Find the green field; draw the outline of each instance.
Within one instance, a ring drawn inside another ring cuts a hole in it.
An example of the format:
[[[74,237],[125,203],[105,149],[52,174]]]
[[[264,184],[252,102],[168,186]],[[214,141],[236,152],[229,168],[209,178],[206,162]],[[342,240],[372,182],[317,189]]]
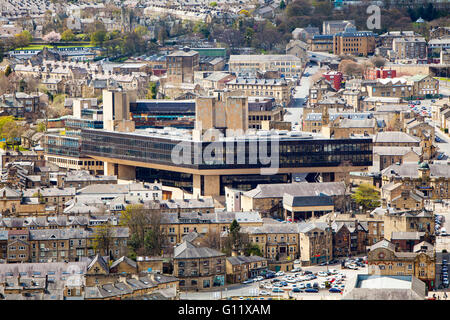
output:
[[[440,81],[443,81],[450,82],[450,78],[438,77],[434,78]]]
[[[14,49],[17,51],[22,50],[41,50],[45,47],[49,48],[53,48],[55,46],[51,45],[33,45],[33,44],[26,47]],[[83,47],[87,48],[91,47],[95,47],[94,45],[84,42],[86,43],[81,43],[78,45],[57,45],[57,48],[70,48]]]

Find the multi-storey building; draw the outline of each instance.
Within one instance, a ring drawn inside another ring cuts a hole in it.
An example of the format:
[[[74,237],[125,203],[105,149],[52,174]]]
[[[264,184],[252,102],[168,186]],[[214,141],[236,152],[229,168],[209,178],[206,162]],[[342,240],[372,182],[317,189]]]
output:
[[[115,127],[105,130],[95,130],[83,129],[81,136],[81,149],[73,148],[81,154],[105,163],[105,175],[117,175],[119,179],[138,179],[146,181],[151,176],[152,181],[163,178],[168,182],[172,179],[172,185],[181,181],[196,194],[209,195],[223,194],[225,186],[236,188],[242,187],[247,190],[255,187],[259,183],[272,182],[287,182],[291,173],[302,172],[320,172],[329,173],[340,172],[344,156],[352,167],[365,167],[372,164],[372,139],[366,138],[330,139],[303,133],[290,133],[284,134],[273,131],[258,136],[257,143],[262,144],[259,140],[272,141],[272,135],[278,135],[279,152],[277,173],[269,176],[261,174],[261,167],[270,168],[270,164],[252,164],[248,155],[244,156],[245,161],[237,163],[238,145],[255,143],[253,131],[248,130],[248,107],[246,98],[230,96],[221,100],[211,97],[199,98],[196,103],[196,127],[193,131],[178,129],[150,129],[146,130],[134,129],[128,125],[131,121],[116,114]],[[218,158],[213,162],[207,161],[203,157],[211,146],[211,137],[204,135],[208,130],[218,135],[214,145],[219,147],[214,157]],[[183,156],[174,162],[173,153],[194,152],[194,146],[203,152],[195,152],[196,156]],[[229,147],[234,146],[233,153],[219,151],[225,144]],[[113,108],[108,103],[104,103],[104,109]],[[237,130],[242,130],[238,136],[233,135]],[[146,169],[136,171],[136,167]],[[337,154],[336,150],[344,150]],[[307,168],[312,165],[315,169]]]
[[[333,258],[333,235],[331,226],[326,223],[320,222],[314,223],[301,223],[298,225],[300,246],[300,259],[302,264],[307,266],[329,261]]]
[[[450,197],[449,190],[450,171],[446,164],[441,164],[437,163],[429,164],[424,162],[422,163],[413,163],[393,164],[382,171],[382,181],[383,185],[392,182],[397,182],[405,184],[412,189],[415,189],[423,193],[424,197],[428,199],[446,199]]]
[[[199,70],[199,53],[188,48],[182,49],[184,50],[174,52],[168,55],[166,59],[167,67],[167,81],[173,83],[194,83],[194,72]]]
[[[392,45],[392,49],[397,59],[427,59],[427,44],[425,38],[421,37],[417,38],[399,38],[393,39]]]
[[[226,268],[226,257],[223,253],[213,249],[205,247],[197,247],[189,242],[185,241],[174,249],[174,257],[173,255],[174,266],[173,275],[180,280],[179,285],[181,291],[186,290],[194,290],[211,289],[211,288],[224,286],[225,282]]]
[[[376,68],[371,68],[366,70],[365,75],[365,79],[370,80],[382,79],[391,78],[396,78],[396,70],[392,69]]]
[[[234,256],[226,258],[226,271],[227,283],[240,283],[248,279],[257,277],[263,275],[263,273],[267,271],[268,266],[267,259],[259,256]]]
[[[359,55],[366,56],[370,54],[374,53],[376,44],[375,39],[375,34],[370,31],[358,31],[347,28],[345,32],[338,33],[333,36],[333,53],[336,55]]]
[[[316,52],[326,52],[328,53],[333,52],[333,47],[334,49],[333,42],[333,35],[314,35],[311,40],[309,38],[308,43],[311,51]]]
[[[284,55],[230,55],[229,66],[230,71],[239,74],[247,74],[250,76],[255,76],[258,72],[273,71],[277,71],[281,77],[286,78],[300,77],[302,73],[304,65],[306,64],[306,59],[290,54]]]
[[[246,78],[236,78],[226,83],[226,88],[230,90],[241,90],[245,96],[258,96],[262,97],[275,98],[276,102],[286,105],[290,103],[291,97],[291,92],[292,84],[288,81],[283,78],[275,79],[268,79]]]
[[[280,271],[290,271],[293,267],[293,262],[299,255],[299,235],[297,226],[292,224],[267,223],[260,227],[251,227],[245,228],[243,232],[248,234],[250,242],[257,245],[260,249],[264,257],[268,259],[268,265],[271,270]]]
[[[371,246],[368,255],[368,262],[369,274],[386,275],[398,275],[396,276],[412,275],[425,282],[430,290],[434,287],[435,277],[436,260],[433,246],[426,242],[422,242],[414,246],[413,252],[395,252],[395,245],[387,240],[383,240]]]

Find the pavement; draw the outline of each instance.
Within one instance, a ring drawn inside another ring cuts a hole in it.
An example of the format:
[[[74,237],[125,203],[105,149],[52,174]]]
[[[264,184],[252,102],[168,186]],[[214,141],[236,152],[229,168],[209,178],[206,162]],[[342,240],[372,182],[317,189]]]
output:
[[[180,300],[216,300],[230,298],[236,299],[248,297],[260,297],[260,299],[267,299],[267,296],[259,296],[259,290],[268,290],[260,287],[261,284],[270,283],[271,279],[267,279],[259,282],[248,284],[237,284],[229,285],[213,291],[197,292],[180,292]],[[346,275],[346,280],[343,281],[343,284],[349,283],[349,279],[354,277],[358,274],[368,274],[368,267],[357,269],[359,270],[345,269],[341,269],[341,264],[333,264],[335,265],[301,267],[303,271],[309,270],[315,273],[321,271],[326,271],[329,269],[334,269]],[[292,293],[293,299],[300,300],[338,300],[342,298],[342,295],[337,293],[331,293],[326,289],[320,289],[318,293]],[[283,293],[271,293],[270,298],[273,299],[288,299],[289,297],[290,288]],[[311,285],[315,282],[322,283],[326,277],[317,277],[317,279],[301,282],[304,283],[311,283]],[[281,280],[285,275],[292,275],[294,273],[286,272],[284,276],[276,277]],[[299,267],[299,265],[295,265],[294,267]]]

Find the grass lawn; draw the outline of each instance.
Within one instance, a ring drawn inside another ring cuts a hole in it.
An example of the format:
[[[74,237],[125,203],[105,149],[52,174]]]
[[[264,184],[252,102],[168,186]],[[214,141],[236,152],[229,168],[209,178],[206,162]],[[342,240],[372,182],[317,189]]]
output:
[[[441,81],[443,81],[450,82],[450,78],[438,77],[434,78]]]
[[[45,47],[49,48],[53,48],[53,45],[34,45],[32,44],[26,47],[14,49],[17,51],[22,50],[41,50]],[[85,43],[81,43],[78,45],[58,45],[57,48],[70,48],[83,47],[87,48],[94,47],[96,47],[88,42],[83,42]]]

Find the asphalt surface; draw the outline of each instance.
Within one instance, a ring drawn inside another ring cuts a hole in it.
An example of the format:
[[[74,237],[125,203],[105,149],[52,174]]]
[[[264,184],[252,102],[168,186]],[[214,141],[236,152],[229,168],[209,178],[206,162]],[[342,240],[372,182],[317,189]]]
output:
[[[292,288],[290,282],[286,288],[284,293],[272,293],[270,289],[260,288],[261,283],[262,284],[270,283],[271,279],[266,279],[259,282],[248,284],[240,284],[230,285],[214,291],[202,292],[180,292],[180,300],[214,300],[230,298],[235,299],[259,296],[267,300],[268,296],[259,295],[261,289],[270,292],[270,298],[275,299],[287,299]],[[341,264],[333,264],[335,265],[323,266],[302,267],[302,271],[308,270],[315,273],[321,271],[327,271],[327,269],[335,269],[339,272],[345,274],[346,278],[343,281],[344,286],[351,279],[358,274],[368,274],[368,267],[357,269],[359,270],[341,269]],[[341,299],[342,295],[338,293],[331,293],[326,289],[320,289],[318,293],[292,293],[294,299],[301,300],[334,300]],[[314,282],[320,283],[324,282],[326,277],[319,277],[318,275],[317,279],[302,282],[303,284],[311,283],[312,286]],[[293,275],[294,273],[287,272],[283,275],[275,278],[282,280],[282,278],[288,275]],[[295,283],[298,285],[301,282]]]

